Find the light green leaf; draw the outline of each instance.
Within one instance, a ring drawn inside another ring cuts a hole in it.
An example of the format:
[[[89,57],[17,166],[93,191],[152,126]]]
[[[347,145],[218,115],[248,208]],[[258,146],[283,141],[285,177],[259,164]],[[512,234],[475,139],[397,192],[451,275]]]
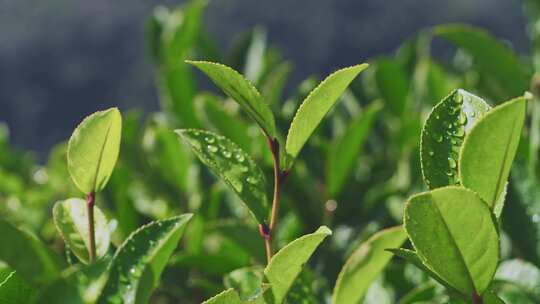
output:
[[[88,219],[86,201],[78,198],[72,198],[67,200],[58,202],[54,205],[53,212],[53,216],[56,227],[66,243],[66,244],[72,251],[83,263],[88,264],[89,262],[88,250],[89,246],[89,238]],[[99,258],[104,257],[108,250],[110,241],[110,233],[105,215],[97,206],[94,206],[94,221],[96,241],[96,256]]]
[[[237,291],[232,288],[230,288],[211,298],[203,302],[202,304],[267,304],[262,297],[266,288],[259,293],[255,295],[251,298],[246,300],[242,300],[239,295]]]
[[[224,137],[208,131],[189,129],[176,130],[176,132],[192,149],[202,162],[206,165],[218,176],[240,197],[257,220],[261,224],[265,222],[268,214],[268,200],[266,194],[264,175],[262,171],[251,158],[251,157],[230,140]]]
[[[107,110],[97,112],[85,118],[73,133],[69,141],[67,156],[69,172],[74,182],[81,191],[86,194],[93,192],[97,192],[104,188],[114,168],[119,152],[122,122],[120,113],[117,108],[112,108]]]
[[[357,303],[362,299],[370,286],[391,259],[392,253],[385,252],[385,248],[398,247],[408,238],[402,226],[398,226],[380,231],[363,243],[354,251],[345,264],[340,272],[333,292],[332,303],[336,304]]]
[[[266,281],[270,284],[271,290],[265,293],[265,299],[270,303],[279,304],[283,302],[287,293],[305,264],[322,241],[332,233],[326,226],[322,226],[315,232],[311,234],[305,235],[295,240],[284,247],[274,255],[264,271]]]
[[[450,186],[419,194],[410,198],[405,207],[404,226],[421,260],[425,264],[449,284],[466,296],[470,296],[474,293],[481,294],[485,291],[492,279],[498,264],[499,254],[499,239],[496,224],[487,204],[473,191],[463,188]]]
[[[27,281],[32,284],[41,284],[49,281],[58,276],[61,268],[63,266],[59,257],[33,235],[28,232],[18,229],[0,217],[0,233],[2,240],[2,246],[0,246],[0,260],[5,262]]]
[[[0,304],[24,304],[33,303],[35,296],[35,289],[30,286],[22,277],[18,275],[16,271],[7,266],[0,263]]]
[[[504,190],[517,149],[525,118],[526,100],[523,96],[505,103],[493,109],[475,125],[466,137],[460,153],[459,164],[459,174],[462,185],[474,191],[493,209],[499,197]]]
[[[425,123],[422,132],[420,157],[421,155],[422,172],[424,180],[430,189],[457,184],[459,180],[457,175],[458,157],[465,136],[477,122],[481,118],[490,110],[490,106],[482,99],[459,88],[451,93],[433,108]]]
[[[470,26],[454,24],[439,26],[434,29],[435,35],[442,37],[464,50],[472,56],[473,60],[473,64],[489,84],[489,89],[495,94],[507,98],[521,94],[528,88],[529,77],[527,71],[524,69],[519,60],[508,47],[484,30]]]
[[[202,303],[203,304],[241,304],[243,303],[238,293],[232,288],[230,288],[207,300]]]
[[[368,64],[361,64],[339,70],[330,75],[313,90],[302,103],[298,109],[289,129],[286,142],[285,149],[286,153],[292,158],[296,158],[302,148],[324,117],[333,106],[345,90],[359,73],[368,67]]]
[[[227,95],[236,101],[246,112],[261,128],[268,137],[273,138],[276,136],[276,130],[274,117],[269,107],[265,102],[255,87],[239,73],[231,68],[221,64],[202,61],[185,61],[195,66],[208,75],[213,82]]]
[[[362,147],[368,136],[376,118],[382,107],[381,103],[375,102],[356,116],[347,127],[343,135],[335,140],[330,146],[329,153],[329,158],[327,162],[327,185],[330,195],[335,198],[341,191],[361,151]]]
[[[152,222],[140,228],[131,234],[118,249],[111,262],[109,278],[98,303],[147,303],[153,289],[157,286],[161,274],[165,267],[170,256],[176,248],[183,233],[186,225],[192,216],[190,213],[164,220]]]

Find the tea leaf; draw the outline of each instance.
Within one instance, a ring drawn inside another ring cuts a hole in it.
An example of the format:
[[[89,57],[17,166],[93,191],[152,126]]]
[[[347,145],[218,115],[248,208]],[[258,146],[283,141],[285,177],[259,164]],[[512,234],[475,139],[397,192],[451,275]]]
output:
[[[282,303],[287,293],[305,264],[322,241],[332,233],[326,226],[322,226],[318,230],[311,234],[305,235],[295,240],[284,247],[274,255],[264,271],[266,281],[270,284],[271,290],[265,293],[265,298],[267,302],[277,304]]]
[[[89,244],[88,213],[85,200],[77,198],[72,198],[67,200],[58,202],[54,205],[53,212],[53,216],[56,227],[66,243],[71,250],[83,263],[88,264],[89,260],[88,252]],[[96,206],[94,206],[94,216],[96,243],[96,256],[99,258],[104,257],[108,250],[110,241],[110,234],[106,218],[102,211]]]
[[[341,191],[361,151],[363,145],[370,132],[376,118],[383,105],[378,102],[374,102],[361,113],[358,114],[348,126],[343,135],[335,140],[330,146],[329,156],[327,168],[327,185],[329,193],[333,197],[337,196]]]
[[[110,265],[110,272],[108,280],[98,303],[147,303],[153,289],[157,286],[161,274],[170,256],[177,246],[186,226],[192,215],[186,214],[169,219],[152,222],[140,228],[131,234],[118,249],[113,258]]]
[[[59,275],[60,269],[63,266],[59,257],[32,234],[17,228],[0,217],[0,234],[2,237],[2,246],[0,246],[0,260],[5,262],[27,281],[32,284],[39,284],[47,282]]]
[[[493,209],[505,187],[516,152],[525,118],[526,100],[523,96],[505,103],[493,109],[475,125],[465,139],[461,151],[459,161],[459,174],[462,185],[478,193],[481,198]]]
[[[481,118],[490,110],[490,106],[482,99],[461,89],[454,91],[435,106],[425,122],[422,132],[420,157],[421,155],[422,172],[424,180],[430,189],[457,184],[459,180],[457,172],[458,168],[458,156],[465,136],[477,122]]]
[[[122,122],[120,113],[117,108],[112,108],[107,110],[97,112],[85,118],[73,133],[69,141],[67,156],[69,172],[74,182],[81,191],[86,194],[93,192],[97,192],[104,188],[114,168],[119,152]]]
[[[344,91],[359,73],[368,67],[368,64],[361,64],[339,70],[330,75],[317,86],[306,98],[298,109],[289,129],[286,142],[285,149],[286,153],[292,158],[296,158],[302,148],[327,113],[334,105]]]
[[[239,294],[232,288],[230,288],[207,300],[202,303],[203,304],[243,304],[243,302],[240,298]]]
[[[499,254],[499,239],[496,224],[487,204],[473,191],[463,188],[450,186],[419,194],[410,198],[405,207],[404,224],[409,237],[415,248],[420,259],[432,270],[445,281],[463,294],[469,296],[474,293],[481,294],[485,291],[492,279],[498,264]]]
[[[21,304],[34,303],[36,293],[34,288],[27,283],[16,271],[7,266],[0,263],[0,303],[5,304]]]
[[[370,286],[390,260],[393,254],[383,251],[387,248],[401,246],[403,242],[408,238],[402,226],[398,226],[378,232],[365,242],[360,245],[352,254],[347,261],[340,272],[333,292],[332,303],[358,303],[364,296]]]
[[[276,136],[276,130],[274,117],[269,107],[265,102],[255,87],[239,73],[231,68],[221,64],[202,61],[185,61],[195,66],[205,73],[224,93],[236,101],[246,112],[261,128],[268,137],[273,138]]]
[[[230,140],[224,137],[208,131],[189,129],[175,130],[180,138],[186,142],[192,149],[202,162],[206,165],[230,187],[243,201],[259,223],[264,223],[268,214],[268,200],[266,195],[264,175],[262,171],[251,158],[251,157]]]

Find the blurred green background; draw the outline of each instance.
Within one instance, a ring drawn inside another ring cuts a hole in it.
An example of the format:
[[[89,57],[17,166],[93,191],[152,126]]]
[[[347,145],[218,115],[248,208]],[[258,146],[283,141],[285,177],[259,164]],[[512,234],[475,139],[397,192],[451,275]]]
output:
[[[19,0],[0,0],[0,119],[10,126],[10,140],[16,146],[35,151],[43,162],[51,146],[68,137],[72,129],[86,114],[115,104],[124,109],[137,107],[156,111],[158,104],[151,63],[144,51],[144,22],[156,5],[177,6],[185,1],[113,1],[105,0],[83,1],[52,0],[42,1]],[[284,58],[295,63],[287,93],[309,74],[324,75],[340,67],[361,62],[376,55],[390,54],[405,40],[424,27],[451,22],[463,22],[484,27],[522,52],[529,50],[525,29],[525,18],[521,0],[410,0],[390,1],[368,0],[257,1],[243,0],[217,0],[210,3],[204,14],[204,26],[216,42],[220,51],[226,50],[240,34],[259,24],[266,28],[269,42],[281,49]],[[445,54],[446,47],[436,48],[436,53]],[[204,78],[202,84],[208,84]]]

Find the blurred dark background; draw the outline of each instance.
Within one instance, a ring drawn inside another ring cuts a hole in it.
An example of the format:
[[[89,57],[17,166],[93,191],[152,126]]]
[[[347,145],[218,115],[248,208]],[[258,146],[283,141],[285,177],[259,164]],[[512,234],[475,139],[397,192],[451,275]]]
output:
[[[151,110],[158,109],[158,100],[153,78],[152,66],[144,50],[144,23],[155,5],[176,6],[184,1],[151,1],[103,0],[81,1],[55,0],[36,1],[26,0],[0,0],[0,121],[8,123],[12,143],[18,147],[35,151],[40,159],[44,159],[51,145],[68,138],[76,124],[86,115],[97,110],[115,105],[123,109],[136,107]],[[205,14],[205,27],[217,42],[220,50],[226,50],[236,36],[256,25],[266,26],[270,44],[280,47],[285,58],[295,63],[292,80],[295,85],[310,73],[325,74],[339,67],[362,62],[374,56],[391,53],[406,39],[422,27],[451,22],[464,22],[484,27],[495,35],[506,40],[519,52],[525,52],[528,46],[522,3],[517,0],[407,0],[392,1],[370,0],[321,0],[299,1],[282,0],[264,1],[242,0],[215,0],[210,3]]]

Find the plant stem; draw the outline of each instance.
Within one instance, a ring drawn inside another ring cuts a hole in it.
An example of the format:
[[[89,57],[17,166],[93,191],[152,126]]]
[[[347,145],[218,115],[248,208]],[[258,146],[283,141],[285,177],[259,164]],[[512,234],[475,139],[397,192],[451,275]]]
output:
[[[96,257],[95,235],[94,216],[95,193],[93,192],[92,192],[87,195],[86,199],[87,205],[88,222],[89,234],[89,249],[88,247],[89,255],[89,261],[91,262],[95,261]]]
[[[474,304],[483,304],[483,300],[482,297],[475,292],[473,292],[472,299]]]
[[[277,229],[277,225],[279,213],[280,195],[281,191],[281,187],[287,175],[287,172],[282,172],[280,168],[279,142],[275,139],[268,139],[268,143],[271,150],[273,159],[274,175],[274,188],[272,206],[269,222],[269,226],[264,225],[260,225],[259,228],[261,236],[264,238],[266,251],[267,261],[269,263],[273,254],[272,245],[272,241]]]

